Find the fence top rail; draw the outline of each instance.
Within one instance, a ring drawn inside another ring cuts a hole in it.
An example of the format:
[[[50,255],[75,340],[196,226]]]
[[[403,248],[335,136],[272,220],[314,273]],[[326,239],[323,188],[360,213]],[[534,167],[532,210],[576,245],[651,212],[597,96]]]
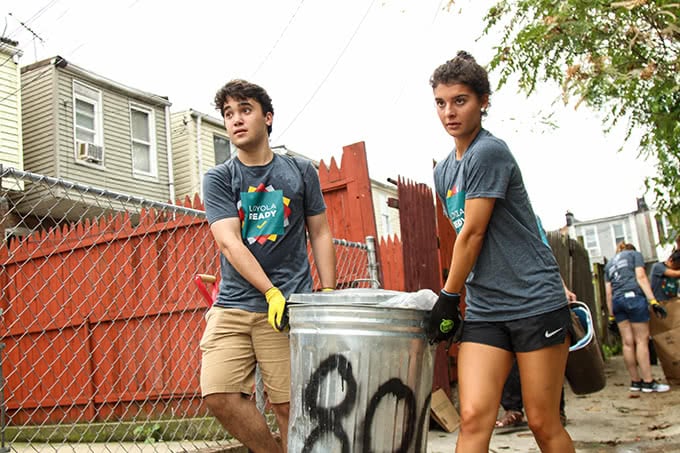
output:
[[[368,246],[364,243],[356,242],[349,241],[344,239],[339,239],[333,238],[332,240],[334,245],[339,245],[349,247],[359,248],[360,249],[367,250]]]
[[[151,200],[140,197],[73,182],[60,178],[56,178],[25,171],[19,170],[13,167],[7,167],[0,164],[0,179],[11,176],[17,179],[28,180],[37,183],[47,184],[52,187],[60,187],[69,190],[74,190],[121,202],[127,202],[136,204],[144,207],[148,207],[201,217],[205,217],[205,212],[201,210],[189,208],[183,206]]]

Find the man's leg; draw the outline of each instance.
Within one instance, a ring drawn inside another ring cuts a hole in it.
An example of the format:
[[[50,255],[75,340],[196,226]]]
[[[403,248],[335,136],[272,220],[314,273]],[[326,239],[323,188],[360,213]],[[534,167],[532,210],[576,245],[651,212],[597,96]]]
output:
[[[290,347],[287,333],[275,332],[267,322],[267,314],[265,313],[253,324],[252,335],[253,345],[266,391],[278,424],[284,453],[287,451],[289,416],[290,388],[290,372],[291,368],[290,357]]]
[[[201,372],[201,388],[204,400],[210,411],[228,432],[255,453],[281,452],[269,430],[264,418],[257,409],[254,401],[244,398],[242,394],[251,392],[254,380],[256,358],[251,337],[252,324],[265,315],[238,310],[212,307],[206,316],[206,328],[200,346],[202,351]]]
[[[282,403],[280,404],[272,404],[272,409],[276,417],[280,432],[281,437],[281,441],[283,448],[283,452],[287,453],[288,437],[289,415],[290,403]]]
[[[243,397],[241,393],[218,393],[205,396],[204,400],[209,409],[227,431],[249,449],[255,453],[281,452],[282,451],[272,435],[264,417],[257,409],[254,401]]]

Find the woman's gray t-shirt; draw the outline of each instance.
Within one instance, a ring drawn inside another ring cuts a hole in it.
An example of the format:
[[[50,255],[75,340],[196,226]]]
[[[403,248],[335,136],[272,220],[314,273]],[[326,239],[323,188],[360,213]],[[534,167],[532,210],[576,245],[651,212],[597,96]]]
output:
[[[306,229],[306,217],[320,214],[326,210],[317,173],[310,161],[282,155],[274,154],[272,161],[264,166],[246,166],[235,157],[209,170],[205,175],[203,181],[206,214],[209,224],[222,219],[237,217],[241,219],[241,233],[243,242],[260,264],[271,281],[287,297],[294,293],[311,292],[312,280],[307,250]],[[237,272],[224,255],[220,253],[221,277],[219,292],[215,305],[225,308],[237,308],[252,312],[266,312],[268,307],[263,294],[255,288]]]
[[[639,267],[644,268],[644,259],[640,252],[632,250],[623,250],[615,255],[605,266],[604,271],[604,277],[606,282],[610,282],[612,287],[612,298],[616,298],[624,295],[624,293],[632,291],[639,295],[644,294],[638,284],[635,269]]]
[[[483,198],[495,198],[495,203],[479,255],[466,281],[466,321],[508,321],[537,315],[560,309],[568,304],[556,261],[548,245],[542,242],[535,215],[526,192],[519,167],[505,143],[483,128],[466,151],[460,161],[456,160],[455,150],[435,167],[434,178],[437,194],[444,206],[445,212],[458,234],[463,227],[465,219],[464,205],[466,199]]]

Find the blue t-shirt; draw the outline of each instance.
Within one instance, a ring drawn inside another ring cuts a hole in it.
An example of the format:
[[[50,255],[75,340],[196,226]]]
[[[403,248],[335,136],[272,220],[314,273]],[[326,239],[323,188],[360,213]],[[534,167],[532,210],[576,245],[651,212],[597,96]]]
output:
[[[676,278],[663,276],[667,268],[664,262],[657,262],[652,267],[650,277],[650,282],[653,293],[657,301],[664,301],[678,296],[678,279]]]
[[[209,223],[228,218],[240,218],[242,241],[260,264],[271,281],[287,297],[294,293],[303,293],[312,291],[312,281],[306,243],[306,217],[320,214],[326,210],[317,173],[310,161],[282,155],[274,154],[272,161],[264,166],[246,166],[235,157],[211,169],[205,174],[203,182],[206,214]],[[238,273],[224,255],[220,253],[221,267],[221,279],[219,291],[215,305],[224,308],[237,308],[252,312],[266,312],[268,307],[264,295],[254,287]]]
[[[640,252],[632,250],[623,250],[617,254],[605,265],[604,272],[604,277],[606,282],[610,282],[612,287],[612,298],[616,298],[622,296],[625,292],[633,291],[638,295],[644,295],[638,284],[635,269],[639,267],[644,268],[644,259]]]
[[[465,219],[465,199],[484,198],[495,198],[495,203],[479,255],[466,281],[466,321],[506,321],[538,315],[559,309],[568,304],[556,261],[549,246],[542,241],[537,221],[522,180],[520,169],[505,143],[483,128],[466,151],[461,160],[457,160],[455,150],[435,167],[434,174],[435,188],[445,210],[457,233],[462,230]]]

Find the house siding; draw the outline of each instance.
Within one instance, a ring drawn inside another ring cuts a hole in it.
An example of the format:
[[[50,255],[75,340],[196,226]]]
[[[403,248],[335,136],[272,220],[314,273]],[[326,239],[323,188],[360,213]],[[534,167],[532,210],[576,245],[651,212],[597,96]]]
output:
[[[195,148],[196,127],[194,120],[188,112],[179,112],[171,114],[171,136],[173,152],[173,167],[175,171],[175,189],[178,200],[182,200],[186,197],[193,199],[194,194],[199,192],[196,185],[197,166],[196,153],[191,151]]]
[[[375,218],[378,238],[386,238],[394,236],[400,237],[400,227],[399,210],[391,207],[387,206],[387,198],[398,198],[398,192],[396,187],[392,190],[388,189],[383,186],[374,183],[372,186],[372,195],[375,214]],[[383,215],[387,216],[388,221],[391,232],[387,231],[383,222]]]
[[[594,227],[597,235],[600,254],[590,256],[591,263],[603,263],[613,257],[616,253],[616,240],[614,234],[613,226],[617,224],[623,225],[626,236],[626,242],[633,244],[642,255],[646,265],[665,259],[668,255],[670,247],[658,244],[658,235],[654,233],[657,227],[654,221],[654,213],[650,211],[642,211],[601,219],[597,219],[584,222],[577,222],[574,226],[574,234],[578,237],[582,237],[585,245],[585,233],[587,229]]]
[[[20,78],[18,67],[10,53],[0,49],[0,57],[4,63],[0,67],[0,104],[0,163],[4,166],[12,167],[23,170],[21,115],[21,101]],[[12,182],[3,180],[2,184],[3,188],[21,189]]]
[[[202,195],[202,177],[209,169],[215,166],[215,154],[213,138],[215,134],[228,139],[224,126],[215,124],[220,120],[213,118],[207,118],[206,115],[190,111],[184,111],[172,114],[173,120],[172,124],[173,158],[175,173],[175,183],[177,196],[182,199],[186,196],[193,198],[195,194]],[[201,115],[200,138],[200,155],[197,141],[198,127],[198,120],[197,115]]]
[[[22,88],[22,125],[24,160],[24,169],[31,172],[51,176],[56,176],[55,136],[54,95],[53,85],[55,72],[53,66],[36,68],[32,70],[23,72],[21,76]]]
[[[219,127],[206,121],[202,121],[202,150],[203,154],[202,165],[202,174],[205,174],[206,171],[215,166],[214,134],[220,136],[228,140],[226,129],[223,126]]]
[[[169,200],[169,187],[165,117],[165,109],[147,104],[146,102],[109,89],[100,87],[91,82],[75,77],[66,71],[59,71],[58,82],[59,117],[58,122],[58,156],[60,167],[57,176],[65,179],[154,200],[165,202]],[[75,142],[73,118],[73,86],[74,80],[101,91],[103,128],[104,161],[102,166],[84,164],[77,160],[75,152]],[[130,123],[130,103],[150,108],[153,112],[155,123],[155,139],[157,164],[156,177],[137,177],[132,171],[132,148]]]

